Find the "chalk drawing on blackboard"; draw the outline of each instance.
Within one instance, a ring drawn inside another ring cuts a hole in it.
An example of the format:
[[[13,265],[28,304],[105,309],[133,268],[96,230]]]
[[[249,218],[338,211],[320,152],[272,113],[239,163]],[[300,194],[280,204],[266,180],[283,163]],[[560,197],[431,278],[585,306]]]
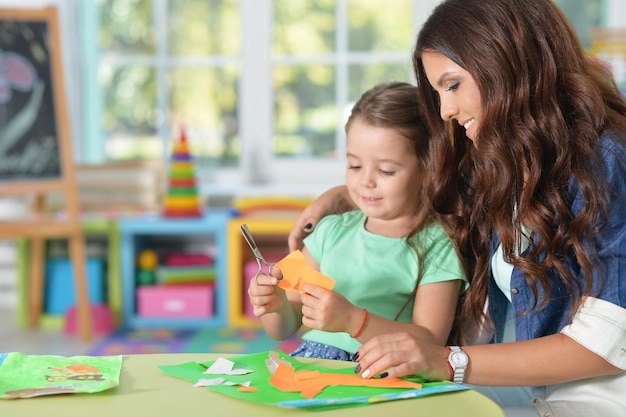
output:
[[[46,21],[0,21],[0,181],[15,180],[35,180],[61,177],[61,170],[56,119],[49,47],[49,35]]]

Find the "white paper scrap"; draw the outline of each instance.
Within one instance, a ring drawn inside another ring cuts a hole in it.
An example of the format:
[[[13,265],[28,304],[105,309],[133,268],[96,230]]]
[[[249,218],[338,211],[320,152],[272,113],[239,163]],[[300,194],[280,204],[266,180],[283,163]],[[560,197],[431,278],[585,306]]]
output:
[[[253,370],[242,369],[240,368],[233,369],[234,362],[220,357],[202,374],[217,375],[242,375],[254,372]]]
[[[234,386],[238,385],[246,387],[250,387],[250,381],[241,382],[225,381],[222,385],[230,386]]]
[[[218,378],[210,379],[202,378],[198,380],[198,382],[193,386],[197,387],[201,387],[219,385],[224,383],[226,379],[222,378]]]

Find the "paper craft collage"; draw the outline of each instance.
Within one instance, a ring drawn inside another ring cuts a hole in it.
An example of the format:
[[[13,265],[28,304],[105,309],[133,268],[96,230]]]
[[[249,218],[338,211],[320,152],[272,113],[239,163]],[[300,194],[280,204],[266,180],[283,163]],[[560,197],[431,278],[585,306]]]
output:
[[[232,397],[261,404],[292,408],[302,408],[317,410],[371,404],[379,402],[421,397],[441,393],[469,389],[463,385],[446,382],[429,382],[416,378],[380,378],[366,379],[354,374],[352,368],[332,369],[310,363],[301,362],[280,351],[270,351],[253,354],[222,358],[207,363],[189,362],[176,365],[159,366],[160,370],[170,376],[183,379],[190,382],[190,387],[201,387]]]
[[[227,358],[220,357],[210,362],[187,362],[174,365],[162,365],[156,366],[166,375],[188,381],[190,390],[204,388],[220,394],[255,403],[270,406],[319,410],[357,406],[389,401],[421,397],[441,393],[467,390],[466,386],[445,382],[429,382],[414,378],[381,378],[365,379],[353,373],[352,368],[332,369],[310,362],[302,362],[277,350],[245,355],[238,355]],[[95,393],[119,387],[123,360],[121,356],[96,357],[88,356],[65,357],[50,355],[30,355],[14,352],[0,354],[0,399],[10,400],[62,394]]]
[[[10,353],[0,353],[0,399],[8,399],[27,398],[58,394],[93,393],[108,390],[119,385],[122,362],[122,356],[97,357],[85,356],[66,357],[50,355],[28,355],[17,352]]]

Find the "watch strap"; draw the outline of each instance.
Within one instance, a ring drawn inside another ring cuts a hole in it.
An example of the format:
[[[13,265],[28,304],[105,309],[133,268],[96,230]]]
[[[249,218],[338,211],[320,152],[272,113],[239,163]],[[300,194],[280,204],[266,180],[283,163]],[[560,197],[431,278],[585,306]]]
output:
[[[467,355],[463,352],[459,346],[449,346],[448,349],[449,350],[448,361],[451,371],[451,378],[450,380],[456,383],[462,384],[464,382],[466,369],[467,369],[467,360],[465,366],[456,366],[450,359],[453,354],[459,353],[463,354],[467,359]]]

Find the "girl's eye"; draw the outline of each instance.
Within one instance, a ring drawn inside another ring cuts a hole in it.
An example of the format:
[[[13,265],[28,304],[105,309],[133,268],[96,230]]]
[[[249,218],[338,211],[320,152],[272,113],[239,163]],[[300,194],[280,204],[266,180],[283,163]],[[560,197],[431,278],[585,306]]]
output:
[[[360,168],[360,166],[354,165],[348,165],[348,169],[352,170],[356,170]]]
[[[386,176],[391,176],[395,174],[395,172],[394,171],[390,171],[380,170],[381,173]]]
[[[459,87],[460,83],[458,82],[455,83],[449,87],[448,87],[446,91],[456,91]]]

